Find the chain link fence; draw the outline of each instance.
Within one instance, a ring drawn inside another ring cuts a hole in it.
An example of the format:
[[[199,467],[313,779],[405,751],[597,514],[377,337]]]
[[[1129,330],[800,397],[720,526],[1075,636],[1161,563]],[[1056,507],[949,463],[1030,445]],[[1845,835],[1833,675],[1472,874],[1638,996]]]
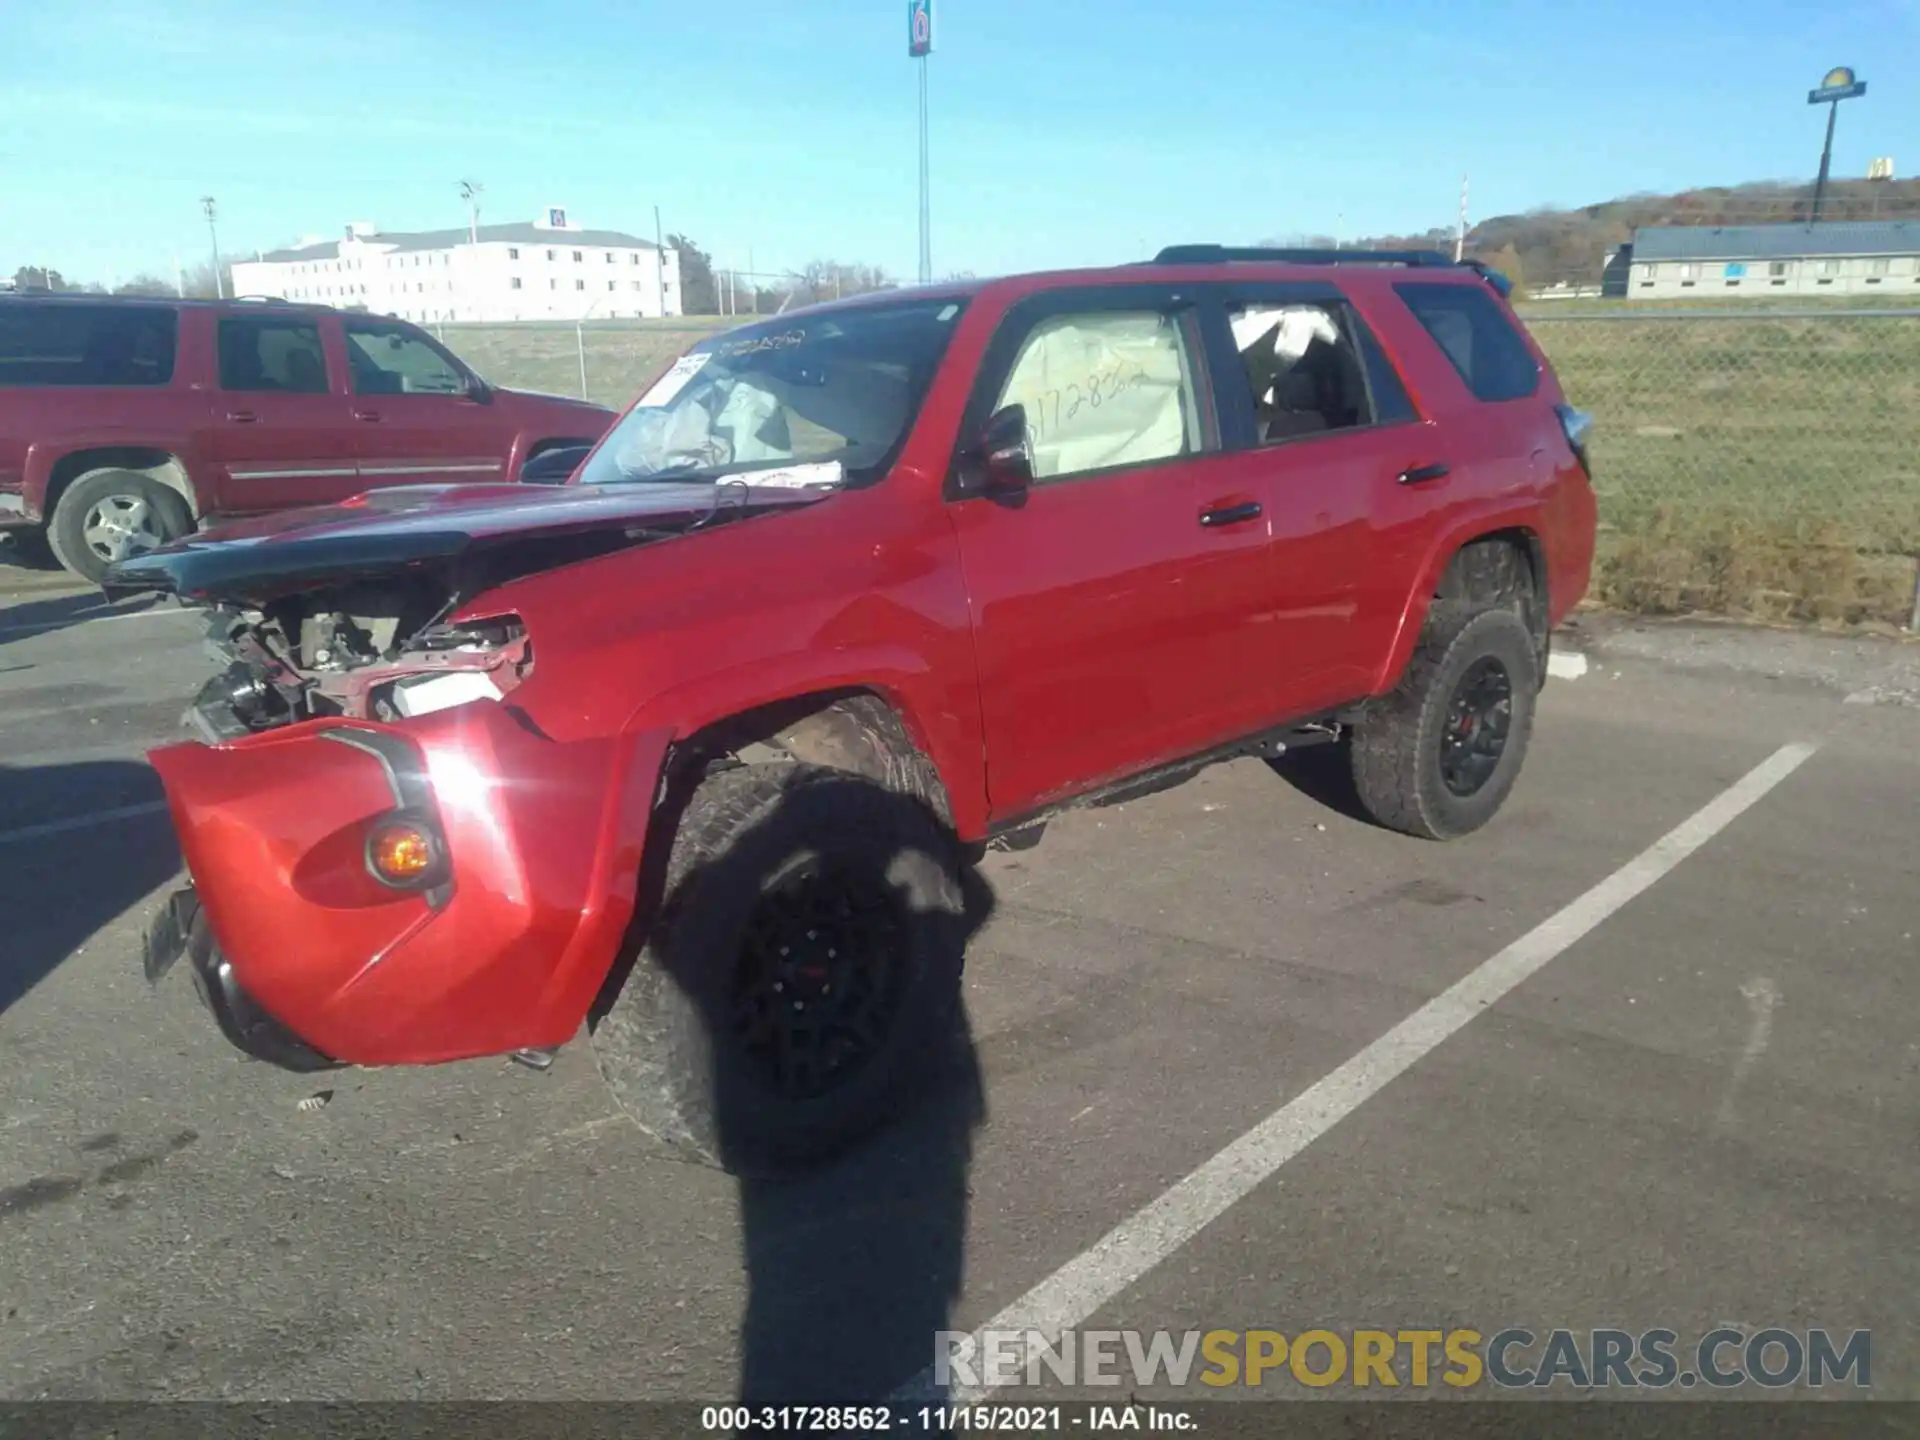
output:
[[[1642,311],[1626,307],[1566,309],[1529,306],[1526,321],[1551,359],[1572,402],[1597,417],[1591,446],[1602,522],[1592,599],[1640,613],[1701,613],[1765,619],[1915,626],[1916,575],[1920,570],[1920,310]],[[620,408],[681,351],[734,319],[687,317],[658,321],[445,326],[444,339],[483,374],[505,385],[578,395]]]
[[[1552,361],[1571,402],[1596,416],[1591,448],[1602,529],[1592,598],[1641,613],[1702,613],[1783,620],[1914,625],[1920,550],[1920,308],[1722,313],[1701,310],[1643,314],[1626,308],[1579,313],[1529,310],[1526,321]]]

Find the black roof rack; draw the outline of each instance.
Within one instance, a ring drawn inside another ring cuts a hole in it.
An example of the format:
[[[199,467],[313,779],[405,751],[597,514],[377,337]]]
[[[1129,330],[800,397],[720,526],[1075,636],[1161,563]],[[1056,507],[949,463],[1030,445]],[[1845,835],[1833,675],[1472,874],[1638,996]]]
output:
[[[1180,265],[1244,262],[1313,265],[1395,265],[1414,268],[1466,268],[1474,270],[1504,297],[1511,294],[1511,283],[1505,275],[1475,258],[1457,262],[1440,251],[1246,247],[1232,247],[1216,244],[1188,244],[1165,247],[1149,264]]]

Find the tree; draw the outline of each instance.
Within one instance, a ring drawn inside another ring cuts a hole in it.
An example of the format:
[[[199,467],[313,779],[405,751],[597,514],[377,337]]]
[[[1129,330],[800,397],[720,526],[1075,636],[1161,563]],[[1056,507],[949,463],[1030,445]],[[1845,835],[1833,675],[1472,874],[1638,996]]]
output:
[[[170,297],[176,294],[174,285],[156,276],[143,273],[117,286],[112,293],[124,296]]]
[[[678,253],[682,308],[682,313],[706,315],[719,313],[719,290],[710,255],[684,234],[670,234],[665,243]]]
[[[47,291],[60,292],[73,288],[57,269],[41,266],[21,266],[15,273],[15,288],[20,291]]]
[[[230,261],[223,259],[220,264],[219,287],[217,291],[212,262],[202,262],[186,271],[185,278],[185,292],[188,297],[207,299],[222,295],[231,299],[235,293],[233,284],[232,265]]]

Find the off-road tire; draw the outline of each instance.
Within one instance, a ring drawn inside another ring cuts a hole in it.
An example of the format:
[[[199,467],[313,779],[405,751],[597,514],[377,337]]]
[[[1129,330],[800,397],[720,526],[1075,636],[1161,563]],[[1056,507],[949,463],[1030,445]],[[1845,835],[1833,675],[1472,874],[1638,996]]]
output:
[[[194,529],[190,509],[177,493],[140,472],[121,469],[102,469],[86,473],[73,481],[62,493],[45,531],[54,555],[65,569],[92,584],[99,585],[110,562],[98,555],[87,543],[84,533],[86,518],[96,505],[118,496],[146,502],[158,536],[164,542],[182,537]]]
[[[1420,643],[1398,687],[1366,712],[1355,728],[1350,749],[1353,780],[1362,806],[1381,825],[1418,837],[1440,840],[1459,838],[1484,826],[1500,809],[1520,773],[1531,732],[1539,689],[1537,647],[1532,632],[1513,609],[1472,602],[1438,601],[1434,605]],[[1442,775],[1442,749],[1450,707],[1457,685],[1485,659],[1503,666],[1510,684],[1510,712],[1505,743],[1493,772],[1474,793],[1462,796],[1449,789]]]
[[[691,1159],[743,1174],[762,1174],[818,1162],[854,1144],[910,1102],[951,1052],[966,931],[959,851],[951,833],[922,801],[843,771],[779,761],[712,771],[695,788],[671,838],[659,912],[629,973],[592,1033],[596,1057],[617,1102],[642,1129]],[[865,1061],[824,1094],[794,1098],[768,1084],[730,1027],[732,991],[752,915],[763,897],[810,864],[849,866],[885,882],[897,901],[894,999],[880,1040]]]

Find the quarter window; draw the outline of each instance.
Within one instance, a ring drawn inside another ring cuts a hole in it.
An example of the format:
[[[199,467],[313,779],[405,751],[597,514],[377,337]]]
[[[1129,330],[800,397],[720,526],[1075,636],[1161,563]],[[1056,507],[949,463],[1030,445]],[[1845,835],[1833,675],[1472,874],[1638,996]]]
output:
[[[1482,401],[1505,401],[1533,395],[1539,386],[1540,372],[1534,356],[1489,292],[1478,284],[1408,282],[1394,286],[1398,294],[1439,346],[1472,393]]]
[[[1021,345],[994,408],[1023,405],[1033,442],[1035,480],[1041,482],[1179,457],[1199,449],[1200,427],[1193,367],[1180,323],[1170,314],[1153,311],[1115,311],[1052,317],[1039,322]]]

